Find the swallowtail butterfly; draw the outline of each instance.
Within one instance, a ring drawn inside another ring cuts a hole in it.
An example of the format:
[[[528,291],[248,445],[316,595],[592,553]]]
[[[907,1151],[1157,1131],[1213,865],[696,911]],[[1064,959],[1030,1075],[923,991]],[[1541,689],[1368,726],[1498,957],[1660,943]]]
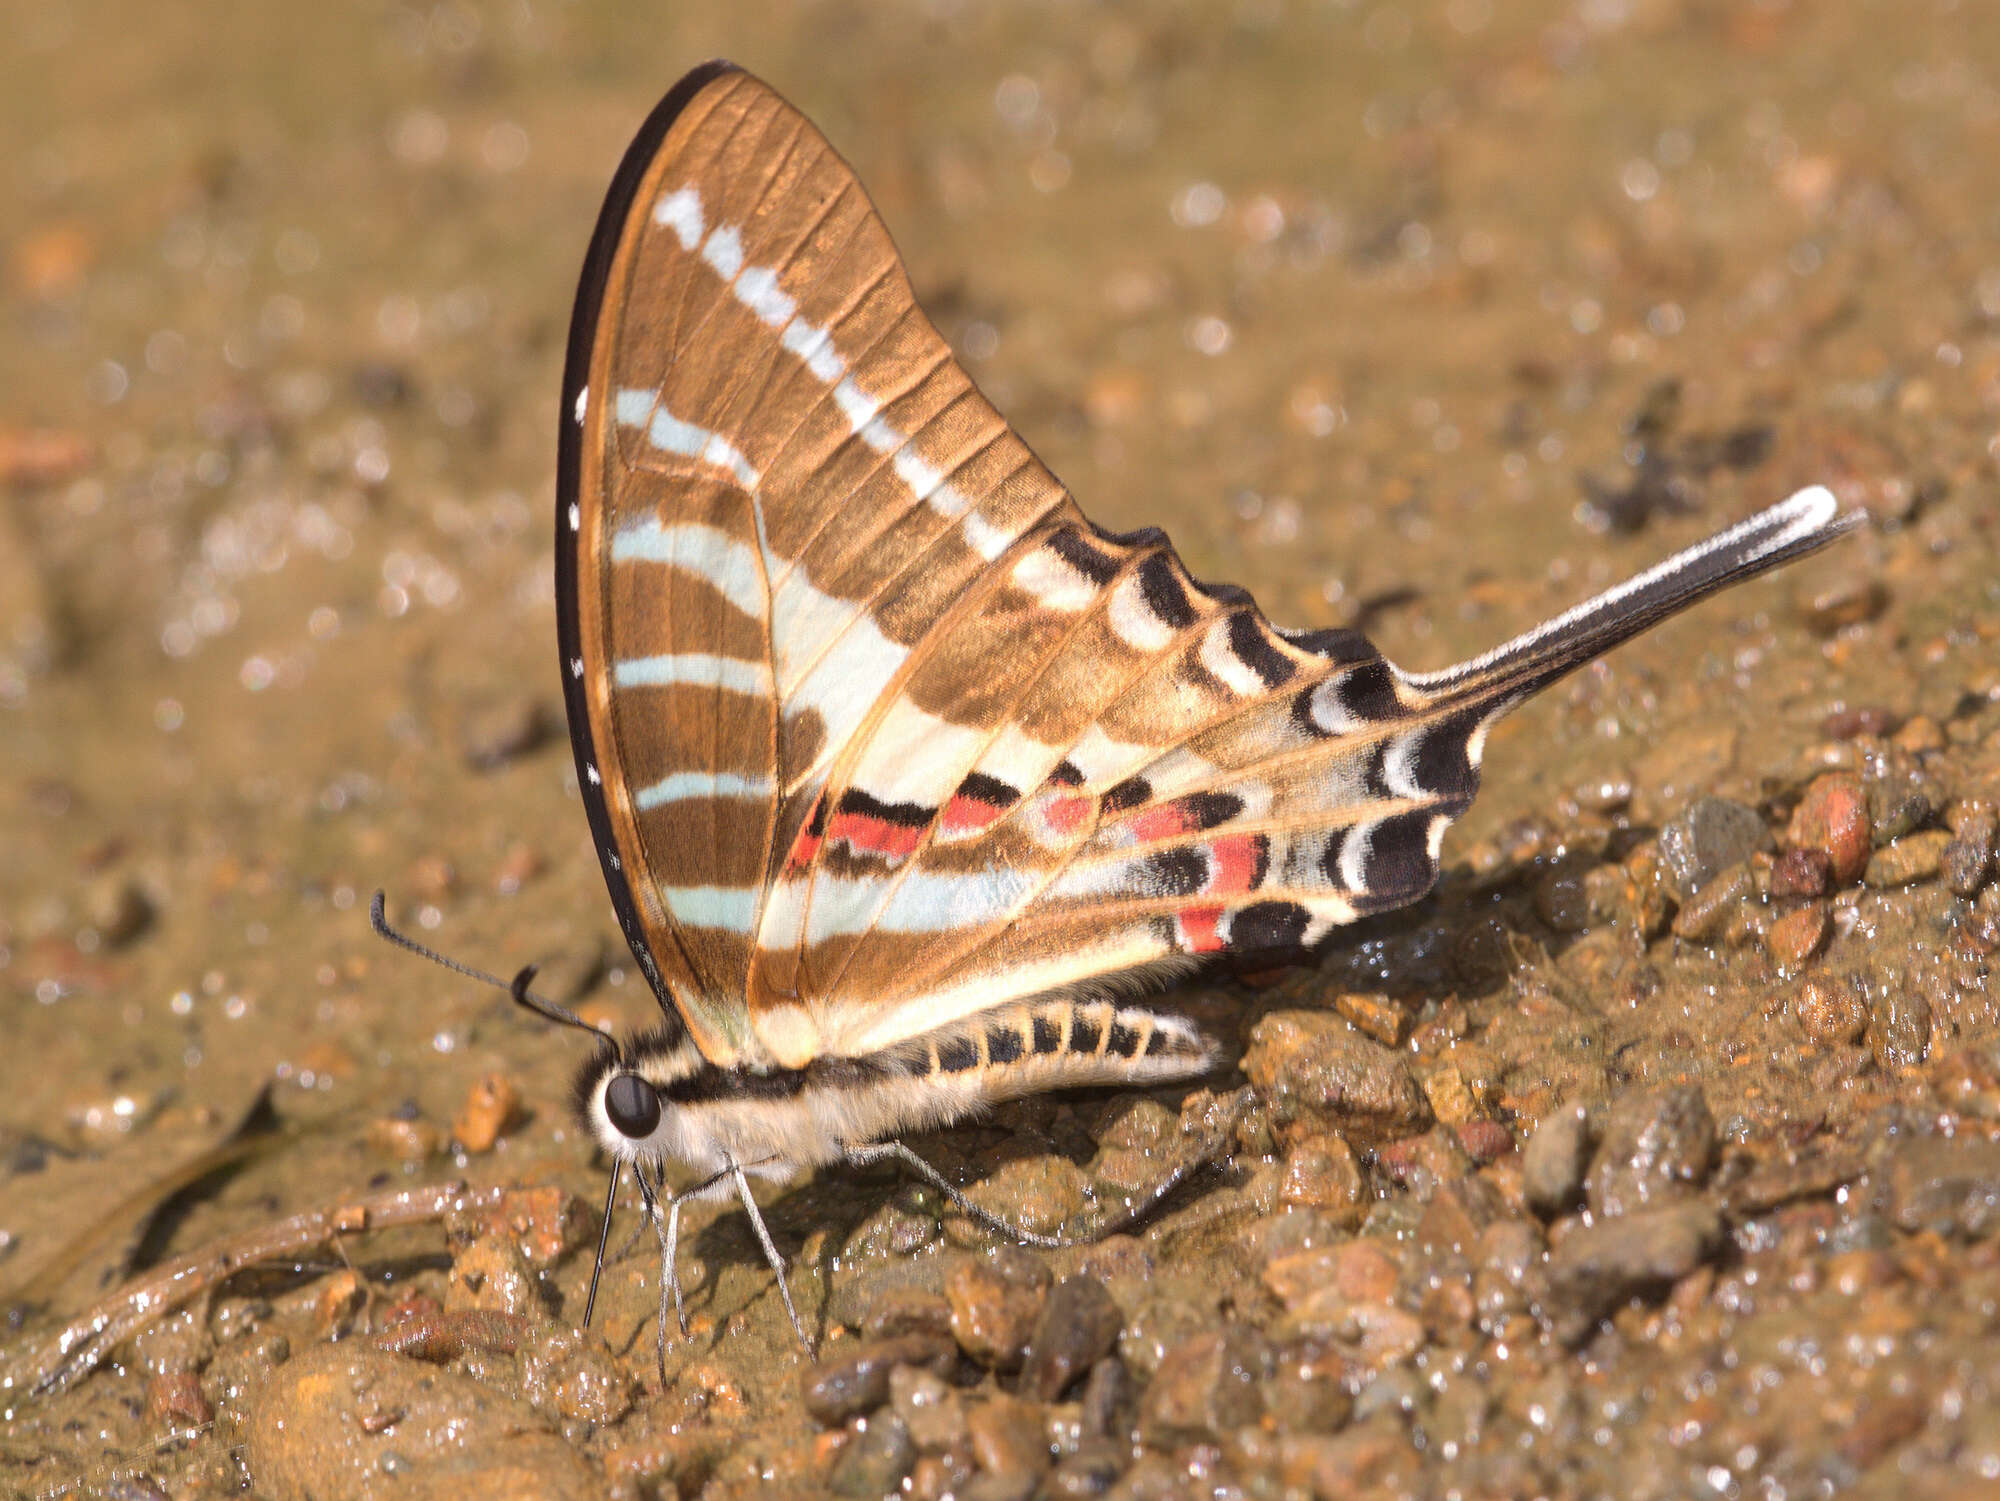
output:
[[[571,328],[562,408],[556,558],[561,671],[582,794],[619,924],[664,1013],[655,1031],[602,1048],[576,1083],[581,1120],[617,1166],[632,1166],[663,1244],[663,1316],[682,1196],[660,1215],[668,1160],[743,1198],[791,1312],[782,1263],[757,1214],[746,1176],[895,1157],[959,1197],[894,1139],[1016,1096],[1073,1086],[1174,1081],[1209,1069],[1216,1050],[1190,1023],[1129,997],[1217,955],[1296,959],[1354,919],[1414,902],[1436,883],[1441,837],[1474,796],[1487,731],[1536,690],[1709,594],[1817,549],[1847,527],[1826,489],[1807,489],[1468,663],[1420,675],[1393,666],[1357,631],[1276,628],[1242,588],[1195,581],[1161,532],[1099,529],[975,386],[919,306],[889,235],[852,171],[808,120],[749,73],[715,62],[683,77],[647,119],[615,175],[588,251]]]

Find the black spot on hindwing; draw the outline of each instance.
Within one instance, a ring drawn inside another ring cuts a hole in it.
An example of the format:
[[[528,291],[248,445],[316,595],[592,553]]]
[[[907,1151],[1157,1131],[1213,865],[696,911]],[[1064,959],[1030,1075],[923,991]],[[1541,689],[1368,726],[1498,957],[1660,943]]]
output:
[[[1061,1029],[1053,1019],[1044,1015],[1037,1014],[1032,1021],[1032,1028],[1034,1051],[1038,1054],[1052,1054],[1061,1050],[1062,1040]]]
[[[1348,714],[1364,720],[1379,721],[1394,718],[1401,712],[1402,706],[1395,692],[1391,670],[1386,662],[1378,658],[1351,668],[1339,679],[1335,689],[1340,706]]]
[[[1119,568],[1119,560],[1091,544],[1074,528],[1066,527],[1053,532],[1048,539],[1048,547],[1070,567],[1094,584],[1102,586],[1115,577]]]
[[[1309,920],[1308,909],[1296,903],[1277,901],[1254,903],[1237,910],[1230,919],[1229,948],[1239,954],[1296,951],[1302,947]]]
[[[1101,800],[1101,808],[1106,814],[1115,813],[1145,803],[1152,796],[1150,784],[1142,776],[1132,776],[1115,785],[1104,794]]]
[[[1448,801],[1469,801],[1477,790],[1478,774],[1470,760],[1469,741],[1481,721],[1477,712],[1458,715],[1441,722],[1424,731],[1413,758],[1413,779],[1427,794]]]
[[[1106,1053],[1128,1058],[1132,1057],[1138,1050],[1139,1038],[1136,1030],[1120,1022],[1114,1020],[1109,1030],[1106,1042]]]
[[[937,1045],[939,1072],[953,1073],[971,1070],[978,1065],[978,1050],[970,1038],[962,1036],[952,1036],[940,1040]]]
[[[1197,617],[1196,611],[1174,568],[1163,556],[1148,557],[1139,567],[1138,577],[1141,594],[1153,614],[1171,628],[1180,629],[1192,624]]]
[[[1149,896],[1174,896],[1191,895],[1200,891],[1208,880],[1209,870],[1207,857],[1199,848],[1182,847],[1167,850],[1149,857],[1145,863],[1145,887]]]
[[[1429,851],[1429,829],[1435,811],[1417,808],[1379,821],[1369,833],[1367,851],[1362,863],[1364,889],[1362,893],[1373,909],[1402,905],[1429,891],[1438,873]]]
[[[1277,689],[1296,675],[1297,665],[1279,650],[1265,634],[1252,614],[1243,612],[1230,615],[1228,628],[1229,644],[1234,654],[1254,671],[1267,689]]]

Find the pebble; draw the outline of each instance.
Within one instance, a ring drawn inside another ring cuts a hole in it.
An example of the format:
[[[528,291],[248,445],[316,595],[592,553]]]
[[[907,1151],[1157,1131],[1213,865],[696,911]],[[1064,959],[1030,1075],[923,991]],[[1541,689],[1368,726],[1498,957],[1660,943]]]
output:
[[[966,1437],[966,1416],[960,1394],[933,1370],[900,1362],[889,1369],[889,1402],[905,1424],[918,1450],[936,1454],[956,1448]],[[952,1353],[948,1343],[942,1351],[946,1358]]]
[[[881,1407],[890,1397],[893,1373],[900,1367],[921,1367],[938,1373],[949,1368],[953,1359],[953,1345],[934,1334],[908,1334],[884,1338],[864,1339],[842,1345],[837,1352],[807,1369],[802,1379],[804,1405],[809,1414],[824,1425],[835,1426]]]
[[[352,1342],[312,1347],[271,1374],[241,1405],[237,1431],[250,1490],[273,1501],[308,1501],[329,1496],[470,1496],[486,1501],[580,1501],[603,1494],[603,1475],[528,1403],[451,1369],[376,1351]]]
[[[1865,1035],[1869,1020],[1869,1007],[1853,986],[1840,980],[1817,978],[1803,981],[1793,996],[1791,1006],[1793,1015],[1805,1037],[1822,1045],[1853,1044]]]
[[[984,1401],[967,1405],[965,1420],[972,1453],[984,1475],[1016,1482],[1023,1501],[1033,1492],[1034,1484],[1053,1462],[1043,1422],[1034,1407],[998,1391]]]
[[[519,1110],[519,1092],[509,1076],[495,1072],[484,1075],[471,1085],[453,1120],[452,1136],[465,1151],[476,1154],[490,1151]]]
[[[1766,951],[1782,976],[1795,975],[1820,951],[1827,939],[1830,928],[1829,909],[1823,901],[1813,901],[1787,912],[1772,922],[1765,934]]]
[[[1410,1015],[1384,993],[1342,992],[1334,997],[1334,1008],[1357,1028],[1375,1040],[1391,1047],[1400,1046],[1409,1031]]]
[[[455,1253],[447,1278],[445,1304],[448,1313],[471,1308],[525,1316],[542,1315],[541,1285],[513,1237],[503,1232],[488,1232]]]
[[[1285,1154],[1277,1201],[1284,1206],[1329,1210],[1345,1222],[1358,1225],[1362,1217],[1365,1182],[1357,1159],[1345,1140],[1337,1134],[1312,1132],[1296,1140]]]
[[[530,1332],[517,1349],[517,1363],[523,1393],[536,1408],[567,1423],[582,1423],[595,1431],[616,1422],[632,1407],[633,1385],[602,1336],[571,1328],[547,1324]]]
[[[378,1117],[370,1122],[365,1135],[370,1149],[379,1155],[400,1163],[419,1163],[437,1154],[442,1146],[441,1135],[434,1125],[420,1119],[404,1119],[393,1117]]]
[[[1770,895],[1775,899],[1814,898],[1822,896],[1829,890],[1832,880],[1832,861],[1824,850],[1816,848],[1796,848],[1785,851],[1774,863],[1770,878]]]
[[[1772,838],[1762,816],[1753,808],[1715,796],[1697,799],[1659,832],[1658,849],[1674,893],[1685,904],[1724,872],[1748,860],[1752,854],[1772,847]]]
[[[1869,1027],[1869,1046],[1877,1065],[1887,1071],[1923,1063],[1928,1055],[1932,1031],[1932,1015],[1929,1000],[1919,991],[1903,984],[1889,983],[1876,994]]]
[[[1875,852],[1869,859],[1865,868],[1864,880],[1868,886],[1880,888],[1903,886],[1935,878],[1943,868],[1946,849],[1953,836],[1943,830],[1925,830],[1906,834]]]
[[[1588,1112],[1581,1104],[1573,1103],[1560,1107],[1542,1119],[1528,1139],[1522,1153],[1523,1187],[1528,1205],[1546,1220],[1571,1211],[1582,1199],[1584,1183],[1594,1142]]]
[[[1585,1180],[1586,1199],[1598,1216],[1620,1216],[1698,1188],[1706,1181],[1716,1150],[1716,1125],[1701,1089],[1690,1084],[1629,1092],[1616,1099],[1605,1113],[1599,1145]]]
[[[156,910],[142,886],[130,875],[112,874],[101,877],[90,886],[83,903],[86,920],[105,947],[115,949],[125,946],[143,934],[154,922]]]
[[[1024,1351],[1017,1391],[1029,1400],[1052,1402],[1114,1349],[1123,1326],[1123,1315],[1100,1280],[1085,1275],[1063,1278],[1051,1290]]]
[[[862,1317],[860,1328],[864,1337],[874,1339],[892,1338],[907,1334],[923,1334],[951,1340],[951,1304],[940,1294],[925,1288],[891,1285],[880,1290],[869,1303]]]
[[[1141,1405],[1140,1430],[1150,1442],[1165,1445],[1212,1440],[1260,1418],[1264,1407],[1260,1387],[1273,1365],[1272,1353],[1260,1333],[1240,1321],[1224,1329],[1201,1334],[1168,1350],[1146,1391]]]
[[[1538,917],[1554,932],[1568,934],[1582,932],[1590,927],[1593,915],[1593,901],[1587,873],[1570,867],[1559,867],[1545,874],[1534,886],[1533,899]]]
[[[479,771],[491,772],[535,751],[552,739],[561,722],[540,698],[524,697],[477,710],[467,716],[461,726],[459,740],[461,755],[468,766]]]
[[[964,1258],[946,1278],[945,1294],[951,1308],[951,1330],[960,1348],[971,1358],[990,1369],[1008,1372],[1018,1369],[1049,1292],[1051,1273],[1038,1259],[1014,1246],[999,1246],[982,1256]]]
[[[1503,1122],[1487,1118],[1465,1121],[1454,1128],[1461,1146],[1474,1165],[1483,1167],[1506,1156],[1515,1149],[1516,1143],[1513,1134]]]
[[[1882,581],[1870,574],[1849,572],[1829,580],[1813,579],[1801,584],[1794,592],[1794,607],[1808,628],[1822,636],[1833,636],[1842,628],[1867,622],[1880,614],[1888,602],[1888,592]]]
[[[1787,839],[1794,849],[1818,850],[1828,858],[1832,883],[1837,887],[1851,886],[1861,876],[1867,864],[1871,845],[1870,821],[1866,794],[1859,775],[1836,771],[1816,778],[1808,787],[1789,821]]]
[[[1556,1338],[1572,1345],[1586,1338],[1603,1318],[1634,1296],[1658,1292],[1696,1269],[1718,1252],[1726,1240],[1720,1209],[1706,1201],[1691,1200],[1573,1225],[1550,1251],[1545,1312]]]
[[[880,1412],[857,1422],[857,1429],[849,1443],[841,1450],[829,1483],[832,1494],[862,1501],[876,1501],[899,1493],[916,1460],[915,1447],[905,1424],[892,1412]]]
[[[1969,798],[1954,804],[1947,819],[1953,837],[1945,852],[1943,864],[1946,882],[1955,895],[1967,898],[1975,896],[1994,870],[1996,846],[2000,846],[2000,810],[1986,800]]]
[[[214,1419],[214,1410],[203,1393],[199,1374],[191,1369],[155,1373],[147,1380],[144,1397],[144,1421],[148,1431],[201,1429]]]
[[[1438,1127],[1428,1132],[1387,1145],[1377,1153],[1377,1166],[1393,1181],[1403,1188],[1419,1203],[1429,1202],[1441,1184],[1457,1181],[1469,1175],[1474,1166],[1454,1131],[1447,1127]]]
[[[1284,1011],[1269,1013],[1254,1026],[1241,1066],[1280,1126],[1297,1123],[1331,1130],[1357,1146],[1368,1147],[1425,1129],[1432,1123],[1429,1101],[1403,1058],[1353,1029],[1343,1019],[1320,1012]]]
[[[1903,1140],[1890,1150],[1884,1175],[1886,1208],[1893,1222],[1906,1231],[1980,1238],[2000,1228],[2000,1142],[1968,1136],[1934,1137]]]
[[[1756,896],[1755,880],[1748,866],[1741,863],[1709,882],[1680,908],[1671,925],[1671,931],[1678,937],[1690,941],[1708,943],[1724,937],[1745,903]]]

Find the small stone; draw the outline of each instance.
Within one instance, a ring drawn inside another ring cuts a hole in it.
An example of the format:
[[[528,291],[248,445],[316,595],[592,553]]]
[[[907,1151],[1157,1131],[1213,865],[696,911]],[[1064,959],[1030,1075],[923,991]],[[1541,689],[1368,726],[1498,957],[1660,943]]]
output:
[[[1785,851],[1774,863],[1770,880],[1770,894],[1775,899],[1814,898],[1822,896],[1829,890],[1832,880],[1832,860],[1823,849],[1796,848]]]
[[[1285,1011],[1269,1013],[1254,1026],[1241,1066],[1279,1124],[1312,1123],[1365,1147],[1423,1130],[1432,1122],[1431,1106],[1404,1059],[1356,1031],[1342,1019],[1319,1012]]]
[[[965,1409],[956,1390],[933,1370],[906,1364],[896,1364],[889,1371],[889,1402],[906,1425],[918,1450],[936,1454],[955,1448],[966,1436]],[[947,1358],[952,1350],[948,1343],[943,1348]]]
[[[1477,1118],[1482,1110],[1482,1105],[1460,1069],[1450,1064],[1443,1064],[1430,1069],[1421,1076],[1420,1081],[1437,1120],[1446,1125],[1458,1126]]]
[[[1829,580],[1815,579],[1800,585],[1794,594],[1794,606],[1807,627],[1821,636],[1832,636],[1843,628],[1872,620],[1882,612],[1888,601],[1887,587],[1872,574],[1849,572]]]
[[[1573,1344],[1587,1337],[1604,1317],[1635,1296],[1662,1291],[1709,1260],[1725,1244],[1724,1225],[1720,1211],[1714,1204],[1696,1200],[1638,1211],[1575,1226],[1557,1242],[1549,1257],[1546,1312],[1558,1339]]]
[[[1800,984],[1792,999],[1792,1013],[1805,1037],[1822,1045],[1852,1044],[1860,1040],[1867,1030],[1870,1008],[1850,984],[1830,979],[1808,979]]]
[[[881,1290],[869,1303],[860,1321],[861,1334],[868,1339],[886,1339],[908,1334],[923,1334],[949,1341],[951,1337],[951,1305],[942,1295],[926,1289],[892,1285]]]
[[[320,1338],[327,1339],[341,1339],[351,1332],[355,1319],[367,1302],[368,1290],[352,1267],[344,1267],[325,1278],[317,1290],[314,1301],[314,1326]]]
[[[1132,1389],[1132,1382],[1121,1360],[1114,1355],[1109,1355],[1093,1366],[1086,1380],[1078,1406],[1078,1431],[1085,1439],[1109,1436],[1117,1429],[1121,1410],[1125,1408]]]
[[[1342,1221],[1358,1225],[1362,1216],[1365,1183],[1355,1155],[1344,1139],[1335,1134],[1313,1132],[1296,1140],[1286,1154],[1278,1195],[1279,1203],[1287,1207],[1320,1209],[1334,1212]]]
[[[1913,716],[1891,736],[1891,743],[1901,750],[1917,755],[1943,749],[1947,743],[1944,731],[1937,721],[1926,715],[1919,714]]]
[[[1864,879],[1867,885],[1880,888],[1903,886],[1935,878],[1943,868],[1945,851],[1952,838],[1945,830],[1927,830],[1907,834],[1874,853],[1867,863]]]
[[[1105,1436],[1085,1440],[1071,1453],[1059,1460],[1044,1481],[1044,1493],[1057,1501],[1077,1501],[1105,1494],[1118,1480],[1130,1462],[1130,1445],[1117,1443]]]
[[[1698,894],[1687,900],[1673,920],[1672,931],[1678,938],[1705,943],[1722,939],[1747,901],[1755,897],[1755,881],[1748,866],[1739,864],[1705,885]]]
[[[372,1151],[398,1163],[421,1163],[441,1151],[441,1139],[436,1127],[420,1119],[402,1119],[391,1117],[379,1117],[369,1123],[365,1137]]]
[[[538,851],[527,843],[517,842],[509,847],[495,868],[493,880],[494,890],[501,895],[515,895],[546,868],[546,863]]]
[[[1699,1087],[1683,1085],[1629,1093],[1616,1100],[1605,1114],[1601,1140],[1584,1185],[1591,1209],[1600,1216],[1618,1216],[1698,1188],[1706,1181],[1716,1150],[1716,1124]]]
[[[1592,918],[1592,901],[1586,873],[1570,867],[1559,867],[1546,873],[1535,885],[1533,897],[1538,917],[1554,932],[1568,934],[1583,932],[1590,927]]]
[[[175,1431],[205,1428],[214,1418],[214,1410],[203,1393],[199,1375],[192,1369],[157,1373],[148,1379],[144,1399],[145,1426],[152,1431]]]
[[[859,1421],[857,1433],[841,1451],[829,1482],[832,1494],[864,1501],[877,1501],[900,1493],[904,1478],[909,1474],[916,1460],[915,1447],[905,1424],[892,1412],[880,1412]]]
[[[1544,1117],[1525,1143],[1522,1160],[1524,1194],[1531,1209],[1547,1220],[1569,1211],[1580,1201],[1594,1140],[1587,1111],[1581,1104],[1571,1103]]]
[[[1344,992],[1334,997],[1334,1008],[1356,1027],[1370,1037],[1391,1047],[1400,1046],[1408,1031],[1409,1014],[1386,994]]]
[[[1377,1153],[1377,1166],[1393,1181],[1403,1188],[1418,1202],[1429,1202],[1441,1184],[1459,1181],[1471,1173],[1473,1164],[1450,1127],[1437,1127],[1428,1132],[1387,1145]]]
[[[1932,1016],[1929,1002],[1922,992],[1912,987],[1892,982],[1876,992],[1869,1030],[1869,1045],[1878,1067],[1891,1070],[1920,1064],[1928,1055],[1932,1030]]]
[[[1056,1401],[1070,1385],[1114,1349],[1123,1326],[1123,1315],[1100,1280],[1090,1276],[1071,1276],[1059,1281],[1050,1293],[1023,1354],[1017,1392],[1030,1400],[1046,1402]]]
[[[1019,1493],[1024,1498],[1032,1492],[1035,1481],[1051,1466],[1052,1456],[1043,1421],[1032,1407],[1004,1393],[993,1393],[985,1401],[967,1405],[966,1426],[972,1454],[986,1476],[1025,1482]]]
[[[527,1316],[544,1314],[540,1293],[541,1284],[512,1236],[498,1232],[483,1234],[456,1253],[447,1277],[445,1307],[448,1313],[471,1309]]]
[[[1814,779],[1794,811],[1788,826],[1788,842],[1793,848],[1819,850],[1829,858],[1833,885],[1844,888],[1859,879],[1866,867],[1871,846],[1871,828],[1866,794],[1860,778],[1849,772],[1833,772]]]
[[[1832,739],[1844,741],[1863,736],[1880,738],[1892,734],[1902,723],[1901,717],[1892,710],[1881,706],[1858,706],[1832,712],[1822,723],[1822,732]]]
[[[951,1328],[960,1348],[971,1358],[992,1370],[1011,1371],[1018,1368],[1047,1296],[1052,1275],[1042,1263],[1018,1248],[1002,1245],[982,1256],[963,1259],[946,1279],[945,1294],[951,1306]]]
[[[155,910],[143,887],[129,875],[114,874],[102,877],[89,888],[84,900],[85,918],[105,947],[114,949],[126,945],[144,933],[154,922]]]
[[[1506,1156],[1514,1150],[1516,1145],[1512,1132],[1502,1122],[1490,1119],[1473,1119],[1454,1127],[1461,1147],[1475,1165],[1483,1167]]]
[[[1259,1334],[1247,1324],[1236,1323],[1223,1330],[1201,1334],[1168,1350],[1146,1391],[1140,1415],[1140,1430],[1151,1442],[1164,1445],[1215,1439],[1259,1418],[1264,1408],[1260,1387],[1272,1364],[1271,1352]]]
[[[1815,901],[1799,907],[1775,920],[1766,931],[1765,940],[1767,952],[1782,976],[1796,975],[1811,958],[1819,952],[1827,938],[1830,924],[1828,908],[1824,902]]]
[[[1996,846],[2000,846],[2000,815],[1992,804],[1982,799],[1965,799],[1954,805],[1947,820],[1953,837],[1944,854],[1943,866],[1946,882],[1955,895],[1966,898],[1975,897],[1995,868]]]
[[[1660,832],[1657,846],[1675,894],[1685,904],[1722,873],[1748,860],[1753,853],[1772,847],[1772,838],[1762,816],[1755,809],[1722,798],[1706,797],[1697,800]]]
[[[1967,1136],[1918,1138],[1902,1141],[1890,1150],[1886,1170],[1886,1202],[1891,1219],[1904,1230],[1979,1238],[2000,1228],[2000,1142]]]
[[[490,1151],[519,1109],[519,1091],[507,1075],[490,1072],[473,1083],[453,1120],[452,1136],[466,1151],[477,1154]]]
[[[540,748],[555,735],[559,722],[541,698],[524,697],[477,710],[467,716],[460,730],[460,751],[467,765],[477,771],[494,771]]]
[[[936,1372],[948,1369],[954,1355],[951,1343],[935,1335],[913,1334],[889,1338],[865,1339],[841,1346],[838,1354],[825,1358],[804,1372],[803,1401],[809,1414],[824,1425],[835,1426],[881,1407],[890,1397],[892,1373],[899,1367],[920,1367]]]

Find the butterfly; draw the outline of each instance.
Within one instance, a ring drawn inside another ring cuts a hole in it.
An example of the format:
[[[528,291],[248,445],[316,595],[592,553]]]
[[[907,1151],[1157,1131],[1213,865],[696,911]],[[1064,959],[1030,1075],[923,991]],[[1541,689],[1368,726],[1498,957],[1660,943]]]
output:
[[[1498,718],[1559,677],[1708,594],[1814,550],[1847,528],[1829,491],[1810,488],[1468,663],[1421,675],[1394,667],[1356,630],[1276,628],[1242,588],[1195,581],[1161,532],[1098,528],[980,392],[919,306],[892,240],[853,172],[804,116],[749,73],[719,61],[689,72],[651,113],[616,172],[584,264],[564,373],[556,548],[561,673],[581,792],[617,919],[664,1015],[656,1030],[602,1046],[575,1085],[579,1118],[619,1171],[631,1167],[661,1241],[663,1334],[682,1202],[696,1193],[735,1191],[749,1214],[801,1343],[810,1348],[748,1178],[895,1158],[993,1224],[896,1139],[1008,1099],[1060,1088],[1184,1080],[1216,1064],[1215,1043],[1168,1010],[1127,998],[1220,956],[1297,961],[1353,920],[1414,902],[1437,882],[1441,837],[1475,795],[1484,740]],[[664,1183],[669,1161],[703,1180],[676,1198]],[[515,997],[562,1021],[576,1018],[526,989]]]

